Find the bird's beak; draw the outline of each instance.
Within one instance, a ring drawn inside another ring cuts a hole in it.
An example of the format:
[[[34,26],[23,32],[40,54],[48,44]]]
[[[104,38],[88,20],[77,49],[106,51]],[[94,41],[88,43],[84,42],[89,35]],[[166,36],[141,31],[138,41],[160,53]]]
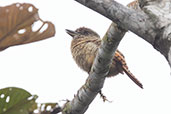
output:
[[[73,36],[78,35],[78,33],[74,31],[66,29],[66,31],[70,36],[75,37]]]

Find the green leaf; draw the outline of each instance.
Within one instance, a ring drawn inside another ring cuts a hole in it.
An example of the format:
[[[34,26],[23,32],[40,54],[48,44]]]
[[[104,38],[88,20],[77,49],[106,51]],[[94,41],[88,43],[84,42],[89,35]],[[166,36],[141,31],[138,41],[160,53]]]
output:
[[[0,89],[0,114],[30,114],[28,113],[33,112],[36,108],[37,110],[37,103],[34,101],[36,100],[38,96],[34,95],[32,95],[28,92],[25,90],[20,88],[10,87],[8,88]]]

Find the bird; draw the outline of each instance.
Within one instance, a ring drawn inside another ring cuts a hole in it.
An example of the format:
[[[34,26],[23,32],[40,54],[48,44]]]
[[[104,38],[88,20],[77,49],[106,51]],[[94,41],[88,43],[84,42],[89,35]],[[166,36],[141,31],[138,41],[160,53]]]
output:
[[[66,32],[72,37],[71,46],[72,47],[70,47],[73,58],[78,66],[82,69],[88,73],[90,73],[91,69],[92,66],[97,53],[102,41],[100,37],[96,32],[89,28],[84,27],[80,27],[74,31],[72,30],[66,29]],[[143,89],[143,85],[142,84],[130,71],[126,63],[124,55],[117,49],[115,52],[112,62],[110,66],[109,71],[106,77],[111,77],[115,76],[120,73],[122,74],[126,73],[129,78],[136,84],[141,88]]]

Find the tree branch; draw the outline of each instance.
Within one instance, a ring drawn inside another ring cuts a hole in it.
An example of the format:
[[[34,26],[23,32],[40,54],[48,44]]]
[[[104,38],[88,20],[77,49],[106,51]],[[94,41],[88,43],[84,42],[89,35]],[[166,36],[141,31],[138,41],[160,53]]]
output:
[[[73,100],[66,103],[63,109],[62,113],[65,114],[83,114],[87,109],[89,105],[93,100],[96,96],[103,86],[105,79],[105,77],[108,73],[110,64],[116,50],[120,42],[126,31],[127,30],[119,29],[116,24],[112,23],[110,27],[105,35],[102,40],[102,43],[99,49],[93,65],[91,71],[91,72],[85,83],[78,91]]]
[[[82,4],[99,13],[103,15],[108,18],[114,22],[119,26],[123,28],[127,29],[133,32],[144,39],[145,40],[151,44],[153,44],[153,43],[155,39],[156,33],[155,28],[153,24],[149,19],[148,15],[147,15],[143,12],[138,12],[138,11],[124,6],[120,4],[113,0],[74,0]]]
[[[156,29],[157,29],[156,33],[157,33],[153,47],[160,52],[165,56],[168,61],[170,66],[171,66],[171,34],[171,13],[170,15],[171,9],[171,0],[161,0],[163,1],[157,0],[140,0],[140,4],[144,3],[141,5],[145,13],[149,15],[150,18],[151,16],[151,20],[154,24]]]

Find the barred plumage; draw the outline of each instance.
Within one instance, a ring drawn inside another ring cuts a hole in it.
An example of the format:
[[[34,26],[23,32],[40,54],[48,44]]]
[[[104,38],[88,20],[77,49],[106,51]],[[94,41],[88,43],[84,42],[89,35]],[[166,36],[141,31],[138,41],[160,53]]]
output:
[[[85,71],[89,73],[91,69],[91,67],[93,63],[97,53],[98,49],[101,44],[101,40],[99,35],[97,33],[90,29],[89,28],[81,27],[75,31],[67,30],[67,33],[73,37],[73,39],[71,45],[71,49],[72,55],[78,66]],[[115,55],[114,55],[112,63],[110,67],[109,72],[107,76],[108,77],[114,76],[118,74],[118,73],[122,73],[122,75],[124,71],[125,72],[131,80],[135,82],[139,87],[143,88],[142,84],[135,77],[129,70],[124,57],[122,53],[118,50],[116,50]]]

